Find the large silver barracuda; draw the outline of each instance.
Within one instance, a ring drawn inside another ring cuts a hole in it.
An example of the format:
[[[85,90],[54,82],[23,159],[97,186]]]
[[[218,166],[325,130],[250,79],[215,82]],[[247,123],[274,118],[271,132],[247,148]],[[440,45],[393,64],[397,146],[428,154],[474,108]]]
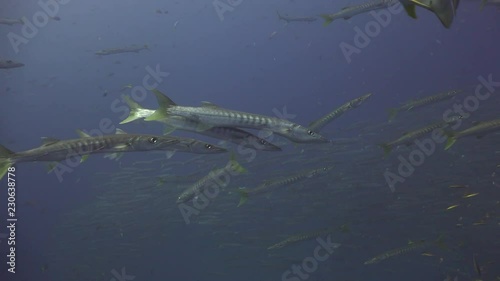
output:
[[[171,118],[155,120],[166,124],[165,133],[166,135],[176,129],[195,132],[207,136],[232,142],[239,145],[264,151],[281,151],[280,147],[273,144],[246,131],[237,128],[227,127],[215,127],[202,131],[199,130],[199,123],[189,119],[177,116]],[[143,108],[142,106],[132,100],[130,97],[126,96],[125,100],[129,106],[130,110],[129,116],[124,120],[119,123],[122,124],[128,123],[141,118],[147,118],[153,114],[156,110]]]
[[[319,132],[328,124],[342,115],[346,112],[359,106],[367,99],[373,94],[369,93],[358,98],[352,100],[344,104],[338,108],[322,117],[310,123],[308,126],[311,130]]]
[[[52,138],[42,138],[43,143],[40,147],[25,151],[19,152],[14,152],[0,145],[0,179],[4,176],[9,167],[15,164],[23,162],[56,162],[79,156],[84,160],[89,154],[106,153],[135,152],[167,150],[184,149],[184,151],[192,151],[193,143],[187,139],[174,137],[150,135],[118,134],[98,137],[85,137],[77,139],[65,140],[60,140]],[[210,145],[210,148],[205,147],[205,151],[211,151],[214,153],[226,152],[225,149]]]
[[[445,147],[446,150],[450,148],[459,138],[470,136],[475,136],[479,139],[492,132],[500,131],[500,118],[495,120],[488,121],[482,122],[476,122],[474,126],[465,130],[457,132],[445,132],[448,139]]]
[[[240,197],[239,203],[237,207],[241,206],[247,202],[249,196],[259,194],[266,193],[277,187],[285,186],[308,179],[328,173],[334,166],[325,166],[327,167],[315,168],[317,169],[303,171],[288,177],[277,179],[271,180],[267,180],[255,188],[252,189],[242,188],[239,189]]]
[[[232,156],[230,161],[226,165],[225,167],[211,171],[209,174],[198,181],[193,185],[182,192],[177,199],[177,203],[184,203],[192,199],[198,195],[206,189],[210,185],[214,185],[220,184],[216,182],[219,178],[228,174],[232,175],[244,173],[246,172],[246,169],[242,166],[235,160],[234,156]],[[223,185],[228,183],[222,183]],[[224,185],[219,187],[225,187]]]
[[[205,102],[202,107],[189,107],[176,105],[173,101],[158,90],[152,90],[156,96],[160,107],[150,116],[144,119],[147,121],[170,119],[174,116],[179,116],[198,122],[198,131],[203,131],[215,127],[237,127],[259,129],[277,134],[297,143],[325,143],[329,141],[326,138],[311,130],[298,124],[282,119],[226,109],[213,104]]]
[[[178,140],[178,142],[172,145],[167,151],[167,158],[169,158],[176,152],[184,152],[198,154],[210,154],[223,153],[228,151],[223,148],[205,142],[190,138],[178,137],[169,136],[169,138]],[[123,154],[123,152],[114,152],[106,155],[105,158],[116,159],[120,158]],[[81,138],[87,138],[92,137],[78,129],[77,132]],[[116,130],[116,134],[128,134],[122,130],[117,128]]]

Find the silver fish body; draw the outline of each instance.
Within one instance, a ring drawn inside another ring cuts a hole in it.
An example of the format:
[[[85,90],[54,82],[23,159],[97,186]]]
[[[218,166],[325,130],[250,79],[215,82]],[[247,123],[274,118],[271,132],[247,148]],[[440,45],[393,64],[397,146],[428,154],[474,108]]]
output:
[[[285,137],[294,142],[301,143],[320,143],[329,142],[326,138],[307,128],[284,119],[249,113],[222,108],[210,103],[206,103],[200,107],[196,107],[178,106],[167,97],[157,90],[153,90],[158,100],[160,107],[156,112],[144,120],[150,121],[170,118],[172,116],[178,116],[193,120],[200,124],[198,131],[203,131],[213,127],[235,127],[268,130],[281,136]]]

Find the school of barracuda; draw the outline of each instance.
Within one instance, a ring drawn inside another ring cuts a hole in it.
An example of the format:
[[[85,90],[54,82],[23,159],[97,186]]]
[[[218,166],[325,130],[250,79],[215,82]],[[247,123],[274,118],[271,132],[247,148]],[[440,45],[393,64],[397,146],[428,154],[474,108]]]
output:
[[[380,276],[395,274],[395,267],[419,265],[435,269],[439,274],[427,280],[500,280],[498,253],[500,241],[481,240],[481,236],[499,232],[500,144],[500,83],[490,76],[474,82],[478,85],[458,85],[452,89],[440,89],[427,93],[410,93],[415,99],[403,101],[399,107],[373,109],[388,112],[388,119],[382,122],[357,118],[355,112],[365,110],[378,93],[360,93],[358,98],[328,105],[332,110],[311,118],[307,126],[281,118],[225,108],[223,104],[200,101],[201,105],[178,105],[173,101],[178,93],[166,93],[157,88],[151,91],[158,103],[157,109],[145,108],[130,97],[125,98],[131,114],[120,123],[159,121],[164,127],[164,135],[129,134],[119,128],[114,135],[93,137],[77,129],[78,139],[62,140],[45,137],[40,147],[16,153],[0,144],[0,178],[4,176],[10,166],[25,162],[49,162],[52,173],[58,162],[76,154],[83,162],[91,155],[105,153],[105,160],[120,167],[118,172],[98,172],[94,177],[93,200],[68,212],[51,235],[55,245],[52,252],[46,253],[47,264],[59,266],[53,280],[109,280],[109,268],[119,259],[149,261],[152,276],[159,264],[144,253],[173,244],[188,245],[228,257],[205,273],[207,281],[228,276],[227,269],[236,269],[249,274],[257,270],[277,280],[276,271],[286,272],[292,264],[301,264],[319,238],[330,241],[332,260],[323,268],[320,280],[366,280],[360,269],[375,268]],[[371,11],[386,8],[401,2],[409,16],[416,18],[415,5],[434,13],[445,28],[451,27],[459,1],[397,0],[377,0],[343,8],[338,12],[320,15],[325,25]],[[121,158],[124,153],[162,151],[161,156],[145,161],[130,162]],[[148,45],[99,50],[94,55],[103,56],[149,50]],[[177,129],[217,139],[218,143],[209,143],[195,139],[171,136]],[[286,22],[315,22],[317,17],[285,15],[276,10],[278,18]],[[177,236],[171,230],[186,227],[203,240]],[[2,58],[0,68],[6,69],[24,67],[24,63]],[[468,111],[464,101],[473,97],[481,101],[478,109]],[[0,19],[2,25],[24,25],[21,19]],[[498,1],[484,0],[480,7],[498,6]],[[73,254],[75,244],[84,250],[81,255]],[[482,247],[469,249],[470,239]],[[283,275],[282,280],[301,280]],[[393,244],[389,249],[380,245]]]
[[[110,263],[122,255],[142,257],[144,251],[180,239],[169,234],[169,229],[180,227],[196,227],[197,234],[209,239],[206,250],[218,251],[231,257],[225,264],[206,273],[211,278],[225,276],[227,267],[245,270],[257,269],[267,271],[285,270],[291,264],[301,262],[300,244],[313,242],[319,237],[333,236],[334,256],[342,257],[342,263],[331,267],[332,275],[345,266],[381,266],[380,271],[391,273],[390,260],[412,261],[440,269],[443,279],[453,275],[459,281],[479,275],[461,251],[466,245],[462,233],[477,234],[497,231],[500,222],[498,214],[499,201],[495,196],[499,186],[497,174],[500,168],[498,145],[500,139],[497,110],[500,100],[497,95],[490,95],[488,104],[481,104],[481,111],[444,114],[454,104],[460,103],[474,92],[472,88],[464,88],[459,95],[444,95],[448,90],[422,98],[418,108],[403,104],[396,119],[390,109],[388,121],[378,123],[367,120],[357,120],[354,111],[363,109],[376,94],[363,95],[362,104],[357,99],[332,106],[332,111],[316,117],[310,124],[322,124],[318,136],[346,136],[342,139],[334,137],[328,142],[298,144],[271,136],[268,142],[283,150],[262,151],[254,147],[251,154],[234,152],[189,157],[181,161],[164,157],[133,163],[120,162],[120,172],[96,174],[96,197],[94,201],[67,214],[54,237],[59,240],[58,247],[48,258],[54,264],[75,243],[86,245],[87,254],[77,259],[63,261],[72,265],[63,275],[84,279],[105,277]],[[407,157],[413,151],[420,149],[417,143],[432,139],[432,134],[439,134],[442,138],[425,160],[425,165],[417,166],[411,178],[398,183],[398,167],[400,157]],[[489,259],[478,265],[475,257],[476,268],[498,273]],[[350,126],[338,127],[333,121],[341,116],[352,121]],[[488,242],[491,247],[482,249],[481,257],[490,255],[499,242]],[[393,236],[403,224],[408,236]],[[173,122],[175,129],[181,128],[187,116]],[[376,241],[394,244],[392,249],[378,247]],[[262,256],[256,263],[249,263],[244,256]],[[176,166],[192,172],[181,175],[175,172]],[[280,229],[282,236],[269,235],[270,229]],[[388,186],[391,180],[397,182],[395,193]],[[361,250],[364,260],[351,260]],[[435,226],[432,235],[422,230],[427,227]],[[152,110],[135,119],[147,118],[153,114]],[[168,116],[162,115],[164,119],[158,120],[169,126]],[[398,132],[404,131],[404,141],[398,140]],[[227,110],[210,104],[210,110]],[[199,130],[209,130],[212,126],[202,125]],[[377,226],[378,234],[368,236]],[[455,145],[445,151],[445,145],[451,143]],[[482,198],[481,204],[474,203],[476,198]],[[228,114],[228,118],[245,118]],[[391,170],[395,178],[386,177]],[[250,223],[255,226],[249,229],[244,226]],[[236,141],[233,146],[244,145]],[[98,255],[108,251],[111,255]],[[277,124],[279,120],[265,124]]]

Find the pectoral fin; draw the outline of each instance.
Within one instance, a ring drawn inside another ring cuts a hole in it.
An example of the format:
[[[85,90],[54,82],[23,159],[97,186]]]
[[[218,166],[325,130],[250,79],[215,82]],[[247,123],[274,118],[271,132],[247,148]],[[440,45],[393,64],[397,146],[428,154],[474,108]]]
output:
[[[411,4],[408,4],[404,5],[405,10],[410,17],[414,19],[418,18],[417,17],[415,9],[415,5]]]

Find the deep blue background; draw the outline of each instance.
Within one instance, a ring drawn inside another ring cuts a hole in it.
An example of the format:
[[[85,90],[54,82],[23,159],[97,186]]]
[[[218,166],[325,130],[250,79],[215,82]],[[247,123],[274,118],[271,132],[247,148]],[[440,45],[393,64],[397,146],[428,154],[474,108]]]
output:
[[[298,115],[293,121],[304,125],[349,100],[369,92],[375,94],[365,105],[337,121],[337,127],[344,127],[359,121],[386,122],[387,115],[385,110],[407,100],[454,88],[468,87],[477,84],[478,75],[499,77],[500,45],[499,10],[490,6],[479,12],[479,2],[462,1],[452,27],[446,30],[432,13],[418,7],[418,20],[411,19],[404,12],[393,16],[391,20],[360,54],[353,55],[351,64],[347,63],[339,47],[342,41],[353,45],[354,27],[362,27],[374,18],[369,14],[359,15],[347,21],[339,20],[326,27],[322,26],[322,19],[312,23],[291,23],[287,25],[277,19],[275,11],[301,16],[335,12],[350,1],[253,1],[245,0],[220,20],[211,1],[73,1],[60,6],[59,21],[51,21],[15,54],[6,37],[9,32],[20,34],[21,26],[0,26],[0,57],[23,62],[24,68],[0,71],[0,143],[15,152],[40,146],[40,137],[49,136],[63,139],[76,138],[75,129],[96,129],[102,118],[110,118],[116,126],[124,117],[111,110],[111,103],[121,95],[120,89],[127,84],[139,85],[146,74],[145,67],[159,65],[161,70],[171,74],[158,87],[180,105],[195,105],[207,100],[228,108],[273,116],[273,109],[287,107],[289,112]],[[2,280],[55,280],[39,270],[43,264],[49,263],[49,271],[58,271],[61,265],[50,263],[44,255],[54,247],[53,228],[59,224],[61,215],[93,199],[91,175],[99,171],[119,171],[118,164],[96,157],[80,167],[61,183],[52,175],[47,175],[41,164],[24,163],[18,166],[18,264],[16,278],[3,273],[5,267],[2,261]],[[109,270],[125,265],[140,280],[162,280],[176,278],[191,280],[244,280],[279,280],[282,269],[277,269],[275,274],[246,276],[236,267],[223,268],[225,260],[230,259],[215,251],[204,250],[199,246],[210,242],[210,237],[196,235],[198,226],[188,227],[170,227],[168,236],[174,242],[164,249],[154,251],[144,250],[147,262],[134,255],[133,261],[122,256],[124,263],[109,264]],[[30,17],[40,9],[36,1],[3,0],[0,5],[0,17],[18,18],[24,16]],[[148,44],[150,51],[99,57],[93,53],[101,49],[133,45]],[[161,134],[161,125],[135,123],[119,126],[128,132]],[[405,264],[405,269],[392,268],[409,278],[418,273],[418,267]],[[362,255],[359,259],[406,242],[406,236],[399,241]],[[226,275],[205,275],[211,263],[217,264]],[[445,278],[437,273],[407,280],[441,280]],[[122,162],[129,163],[149,158],[142,155],[127,155]],[[249,266],[265,256],[253,257],[239,253]],[[142,104],[149,108],[156,108],[156,100],[150,95]],[[345,280],[338,277],[320,273],[317,280]],[[153,279],[146,279],[150,267],[160,268]],[[358,266],[353,266],[338,276],[350,276]],[[272,231],[279,225],[271,224],[269,232],[282,235],[284,231]],[[346,253],[353,256],[362,254],[354,248]],[[168,10],[168,14],[157,14],[156,9]],[[328,136],[335,136],[335,130],[330,126]],[[5,240],[0,245],[4,261]],[[310,254],[310,246],[298,257]],[[472,259],[468,255],[465,262],[469,266]],[[185,167],[179,167],[175,172],[182,173]],[[496,112],[484,113],[493,118]],[[189,159],[190,155],[173,157]],[[270,40],[269,35],[275,31],[276,35]],[[391,280],[386,274],[379,278]],[[6,195],[2,192],[2,207]],[[424,230],[416,236],[426,236]],[[490,258],[498,262],[498,255]],[[2,209],[2,222],[6,214]],[[363,174],[352,169],[353,174]]]

